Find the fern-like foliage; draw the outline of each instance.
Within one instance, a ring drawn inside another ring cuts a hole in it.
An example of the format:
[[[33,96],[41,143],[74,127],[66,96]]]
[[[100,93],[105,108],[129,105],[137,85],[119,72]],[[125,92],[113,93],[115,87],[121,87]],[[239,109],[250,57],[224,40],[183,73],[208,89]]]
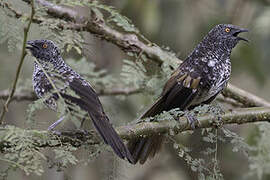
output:
[[[27,133],[25,130],[21,129],[11,126],[7,126],[3,128],[1,128],[0,135],[1,142],[4,143],[0,146],[3,146],[1,149],[2,154],[0,160],[9,164],[13,169],[17,169],[18,168],[22,170],[27,174],[36,173],[34,174],[40,175],[44,172],[43,168],[42,161],[46,159],[46,158],[40,150],[42,150],[41,149],[35,146],[35,141],[42,141],[42,135],[41,133],[40,139],[33,139],[32,135]],[[10,148],[3,148],[4,146],[5,147],[7,146]],[[6,169],[9,170],[10,168]]]

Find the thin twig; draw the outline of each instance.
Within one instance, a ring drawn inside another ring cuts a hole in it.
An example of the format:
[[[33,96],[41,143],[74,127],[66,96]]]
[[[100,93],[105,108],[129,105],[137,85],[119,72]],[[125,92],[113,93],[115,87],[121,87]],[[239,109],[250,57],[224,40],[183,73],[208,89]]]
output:
[[[39,61],[35,58],[34,59],[35,63],[36,63],[45,75],[48,80],[50,84],[53,88],[53,89],[60,99],[64,105],[64,107],[68,114],[69,113],[70,115],[70,111],[66,102],[60,93],[58,88],[57,88],[55,84],[47,72]]]
[[[3,117],[4,119],[5,114],[8,110],[8,106],[13,96],[16,89],[17,82],[19,77],[24,59],[26,55],[26,51],[25,50],[26,44],[28,33],[29,32],[31,23],[35,13],[34,4],[34,0],[31,0],[31,12],[30,19],[27,26],[24,29],[24,35],[22,51],[20,60],[16,73],[15,80],[14,80],[11,92],[6,101],[6,102],[3,107],[2,112],[0,119],[0,126],[3,122]]]
[[[261,106],[270,107],[270,102],[268,102],[265,100],[251,93],[237,87],[231,84],[229,84],[227,88],[222,92],[223,96],[231,98],[237,101],[238,102],[242,103],[246,107],[257,107]]]

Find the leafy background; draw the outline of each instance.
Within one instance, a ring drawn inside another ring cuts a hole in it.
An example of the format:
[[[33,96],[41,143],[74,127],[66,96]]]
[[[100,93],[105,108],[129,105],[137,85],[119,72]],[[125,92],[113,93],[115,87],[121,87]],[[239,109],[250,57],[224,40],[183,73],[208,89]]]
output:
[[[269,124],[251,124],[238,126],[228,126],[217,131],[212,129],[184,133],[176,136],[168,135],[169,141],[158,156],[144,165],[130,165],[114,156],[107,146],[75,148],[67,146],[51,149],[33,150],[31,137],[17,129],[10,127],[11,131],[9,135],[4,137],[13,142],[21,142],[21,153],[1,154],[0,165],[2,176],[8,179],[37,179],[39,175],[44,179],[169,179],[269,179],[270,157]],[[115,0],[113,1],[101,1],[97,4],[80,1],[77,5],[84,4],[92,8],[113,27],[122,31],[140,33],[153,42],[176,53],[183,60],[194,47],[215,24],[224,23],[231,23],[247,28],[251,31],[245,35],[251,40],[249,44],[241,43],[234,49],[231,57],[233,69],[231,82],[270,101],[269,91],[270,87],[269,75],[270,19],[270,2],[266,0],[253,1],[249,0],[199,0],[152,0],[148,1],[140,0]],[[69,30],[60,30],[54,25],[60,21],[47,16],[45,10],[39,9],[36,14],[47,18],[41,25],[32,25],[29,39],[49,38],[55,41],[62,50],[64,59],[76,70],[87,77],[96,88],[112,88],[116,83],[122,86],[144,88],[144,93],[127,96],[120,96],[100,97],[107,113],[114,125],[122,125],[132,121],[150,105],[160,93],[171,72],[167,65],[159,69],[154,63],[150,63],[143,57],[137,57],[131,54],[127,55],[114,45],[99,39],[88,33],[80,33]],[[30,11],[29,5],[21,1],[9,0],[14,7],[27,15],[18,19],[14,18],[14,14],[5,8],[0,9],[0,57],[1,62],[0,71],[0,89],[6,89],[10,87],[15,75],[16,68],[18,63],[23,35],[23,28]],[[13,101],[4,121],[9,125],[40,130],[45,130],[57,118],[55,113],[43,108],[40,102],[19,102]],[[18,90],[31,90],[31,76],[33,68],[33,59],[28,55],[24,63]],[[76,7],[81,13],[88,14],[89,10],[85,7]],[[59,129],[71,129],[75,127],[67,123]],[[68,5],[74,5],[74,1],[61,1]],[[11,167],[7,160],[17,162]],[[132,22],[119,14],[129,17]],[[91,126],[89,121],[86,128]]]

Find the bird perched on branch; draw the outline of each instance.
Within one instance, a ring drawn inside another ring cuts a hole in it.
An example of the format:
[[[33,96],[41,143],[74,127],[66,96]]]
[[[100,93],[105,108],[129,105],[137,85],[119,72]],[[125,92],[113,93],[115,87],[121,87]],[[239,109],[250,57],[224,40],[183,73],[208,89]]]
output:
[[[73,115],[79,116],[81,114],[80,110],[89,115],[93,122],[96,129],[102,137],[106,144],[109,144],[117,155],[122,159],[127,158],[130,163],[135,163],[127,148],[119,136],[110,123],[108,118],[104,111],[101,103],[96,93],[89,83],[67,65],[61,57],[59,48],[51,40],[33,40],[31,41],[27,41],[27,47],[36,59],[34,63],[33,82],[33,87],[37,96],[44,99],[44,103],[50,108],[56,111],[60,107],[59,103],[63,103],[62,106],[66,107],[66,111]],[[48,128],[51,130],[64,119],[62,117]]]
[[[230,53],[240,40],[249,41],[246,39],[238,36],[239,33],[246,32],[249,30],[228,24],[221,24],[215,26],[203,39],[179,67],[175,71],[165,85],[161,96],[140,118],[152,117],[164,111],[168,111],[174,108],[178,108],[183,111],[192,109],[196,106],[203,104],[207,104],[213,101],[218,94],[225,88],[230,77],[231,71]],[[138,160],[142,165],[150,157],[152,157],[160,150],[164,135],[152,134],[151,136],[134,139],[127,144],[136,164]],[[187,116],[187,118],[190,122],[192,126],[195,118]]]

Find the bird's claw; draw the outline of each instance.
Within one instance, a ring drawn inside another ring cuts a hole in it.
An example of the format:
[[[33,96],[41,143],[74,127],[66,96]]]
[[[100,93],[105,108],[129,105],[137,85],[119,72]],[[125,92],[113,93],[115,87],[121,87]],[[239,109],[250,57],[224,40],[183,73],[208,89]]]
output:
[[[65,116],[63,116],[55,122],[49,126],[47,130],[49,131],[53,131],[54,128],[60,123],[64,120]]]
[[[60,131],[50,130],[50,134],[51,133],[54,135],[60,136],[62,133]]]
[[[200,124],[199,123],[198,119],[193,115],[195,114],[191,114],[191,113],[187,111],[184,116],[187,118],[188,122],[192,129],[195,129],[196,125]]]
[[[87,115],[85,115],[82,120],[80,125],[79,129],[83,129],[83,127],[84,123],[87,118]]]

